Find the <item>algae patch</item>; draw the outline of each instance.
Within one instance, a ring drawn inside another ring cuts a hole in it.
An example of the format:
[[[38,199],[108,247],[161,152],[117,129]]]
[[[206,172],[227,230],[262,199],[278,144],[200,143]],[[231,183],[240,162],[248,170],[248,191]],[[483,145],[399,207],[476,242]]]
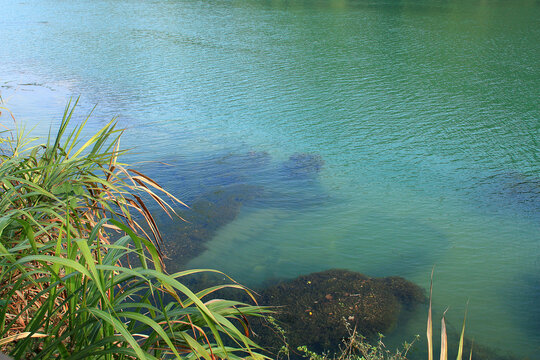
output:
[[[275,318],[285,331],[291,350],[303,344],[316,351],[335,350],[348,335],[345,322],[356,328],[359,333],[368,338],[373,338],[379,333],[386,333],[394,329],[403,309],[411,310],[417,304],[425,301],[424,291],[418,286],[400,277],[371,278],[364,275],[346,270],[335,269],[306,275],[266,288],[261,293],[259,304],[277,306]],[[264,324],[257,324],[254,331],[260,336],[261,344],[276,351],[282,344],[273,330]]]

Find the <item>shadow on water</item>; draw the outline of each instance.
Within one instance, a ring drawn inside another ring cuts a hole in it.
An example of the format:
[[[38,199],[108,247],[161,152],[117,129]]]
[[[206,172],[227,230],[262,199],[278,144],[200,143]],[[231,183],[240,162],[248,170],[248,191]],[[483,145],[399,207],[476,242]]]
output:
[[[319,183],[318,177],[324,163],[322,157],[316,154],[300,153],[293,154],[285,162],[275,162],[266,152],[247,152],[243,154],[221,154],[217,156],[204,156],[196,160],[184,161],[180,159],[165,162],[145,164],[143,171],[153,176],[162,186],[188,204],[189,208],[179,209],[179,214],[185,221],[163,217],[157,219],[158,225],[164,237],[166,254],[168,258],[169,271],[181,269],[187,262],[205,250],[205,243],[213,237],[218,229],[234,220],[238,215],[243,205],[247,204],[255,208],[304,209],[323,204],[328,198]]]

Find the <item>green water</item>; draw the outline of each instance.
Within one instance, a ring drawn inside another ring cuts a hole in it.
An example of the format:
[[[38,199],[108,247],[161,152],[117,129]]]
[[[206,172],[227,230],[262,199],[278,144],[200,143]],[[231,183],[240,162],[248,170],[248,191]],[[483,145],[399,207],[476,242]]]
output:
[[[449,318],[458,328],[465,304],[469,300],[469,334],[479,343],[537,359],[540,348],[540,3],[536,1],[134,1],[1,1],[0,21],[0,93],[19,119],[35,126],[38,133],[45,133],[61,112],[68,96],[81,95],[81,115],[98,104],[90,125],[91,131],[118,114],[121,125],[127,128],[123,145],[135,148],[129,161],[158,160],[176,164],[176,168],[151,173],[189,203],[202,193],[231,184],[252,184],[264,189],[265,197],[243,204],[235,220],[218,228],[208,244],[209,250],[192,259],[189,266],[220,268],[248,286],[335,267],[346,268],[374,276],[402,275],[426,288],[432,266],[436,264],[435,307],[440,312],[450,305]],[[325,162],[320,171],[311,177],[298,179],[282,173],[283,164],[294,153],[319,154]],[[420,312],[394,337],[404,339],[411,334],[424,332],[425,313]],[[245,161],[245,154],[263,154],[269,159],[258,167]]]

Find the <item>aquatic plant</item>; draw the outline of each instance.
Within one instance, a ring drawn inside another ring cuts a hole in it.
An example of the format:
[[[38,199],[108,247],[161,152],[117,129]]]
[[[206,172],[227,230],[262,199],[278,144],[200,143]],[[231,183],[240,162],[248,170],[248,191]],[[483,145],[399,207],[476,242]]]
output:
[[[296,348],[302,356],[311,360],[405,360],[413,349],[413,345],[419,338],[418,334],[411,343],[405,342],[402,348],[391,351],[387,349],[383,341],[383,335],[379,333],[377,339],[368,339],[360,333],[362,329],[357,326],[352,327],[344,318],[343,325],[348,330],[348,335],[344,337],[337,351],[332,352],[330,348],[325,351],[313,351],[313,346],[302,345]],[[428,314],[426,330],[427,342],[427,353],[418,353],[419,348],[414,348],[416,358],[425,357],[429,360],[434,360],[433,348],[434,349],[432,308],[433,278],[433,272],[431,278]],[[472,342],[465,337],[467,310],[465,314],[457,342],[456,352],[453,356],[458,360],[463,359],[468,348],[468,359],[472,360],[473,348]],[[273,320],[269,323],[281,340],[283,349],[279,354],[284,354],[283,358],[297,358],[298,354],[290,350],[289,333]],[[488,359],[515,360],[516,358],[508,354],[504,354],[481,345],[475,344],[475,359]],[[441,319],[441,329],[440,360],[447,360],[450,354],[449,335],[453,343],[453,334],[448,333],[445,317],[447,311],[445,311]]]
[[[218,229],[236,218],[245,202],[258,196],[262,190],[258,186],[243,184],[234,184],[204,194],[194,199],[189,209],[179,211],[180,216],[187,221],[177,218],[158,219],[159,228],[163,229],[164,251],[170,261],[165,260],[169,269],[183,269],[189,260],[196,257],[206,250],[206,243],[214,236]]]
[[[328,352],[319,354],[310,350],[304,345],[297,348],[303,355],[303,357],[312,360],[406,360],[409,352],[413,347],[414,343],[419,339],[418,335],[411,343],[405,342],[402,348],[393,351],[388,350],[383,341],[384,336],[378,333],[378,338],[374,345],[365,338],[365,337],[358,333],[356,328],[351,329],[350,325],[345,321],[345,325],[349,333],[348,337],[344,338],[338,352],[331,354]]]
[[[275,319],[286,332],[287,342],[293,350],[303,345],[316,352],[337,351],[342,339],[348,338],[350,334],[345,322],[350,323],[358,333],[370,340],[376,339],[379,333],[386,333],[395,327],[400,313],[403,309],[410,310],[417,304],[425,300],[424,292],[420,287],[400,277],[372,278],[352,271],[334,269],[306,275],[261,290],[260,304],[277,306]],[[263,321],[253,326],[255,331],[260,336],[262,345],[275,353],[281,349],[283,336],[276,332]]]
[[[56,135],[39,145],[21,127],[13,131],[3,130],[0,144],[0,350],[18,359],[156,359],[165,357],[217,359],[222,358],[264,358],[251,338],[246,316],[262,314],[260,307],[219,299],[206,300],[208,295],[223,288],[246,290],[236,283],[209,287],[194,293],[183,282],[184,277],[203,270],[190,270],[169,275],[163,268],[161,254],[161,234],[145,202],[152,198],[169,216],[176,216],[171,204],[183,204],[150,178],[118,161],[118,156],[124,153],[119,146],[121,131],[116,130],[114,119],[86,141],[80,139],[86,121],[67,132],[76,105],[68,103]]]

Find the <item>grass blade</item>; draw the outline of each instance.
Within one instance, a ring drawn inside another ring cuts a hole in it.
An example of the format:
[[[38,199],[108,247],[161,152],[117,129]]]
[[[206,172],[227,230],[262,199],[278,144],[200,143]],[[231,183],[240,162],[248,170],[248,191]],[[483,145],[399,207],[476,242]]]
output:
[[[465,311],[465,313],[463,321],[462,329],[460,337],[458,353],[457,358],[457,360],[462,360],[463,348],[464,341],[464,337],[466,321],[467,314],[468,302]]]
[[[433,268],[431,273],[430,288],[429,305],[426,336],[427,334],[428,354],[428,358],[429,360],[433,360],[433,347],[432,326],[432,296],[433,282],[433,278],[434,268]]]
[[[445,320],[445,315],[448,309],[443,313],[443,314],[441,322],[441,343],[440,360],[447,360],[448,356],[448,351],[447,336]]]

